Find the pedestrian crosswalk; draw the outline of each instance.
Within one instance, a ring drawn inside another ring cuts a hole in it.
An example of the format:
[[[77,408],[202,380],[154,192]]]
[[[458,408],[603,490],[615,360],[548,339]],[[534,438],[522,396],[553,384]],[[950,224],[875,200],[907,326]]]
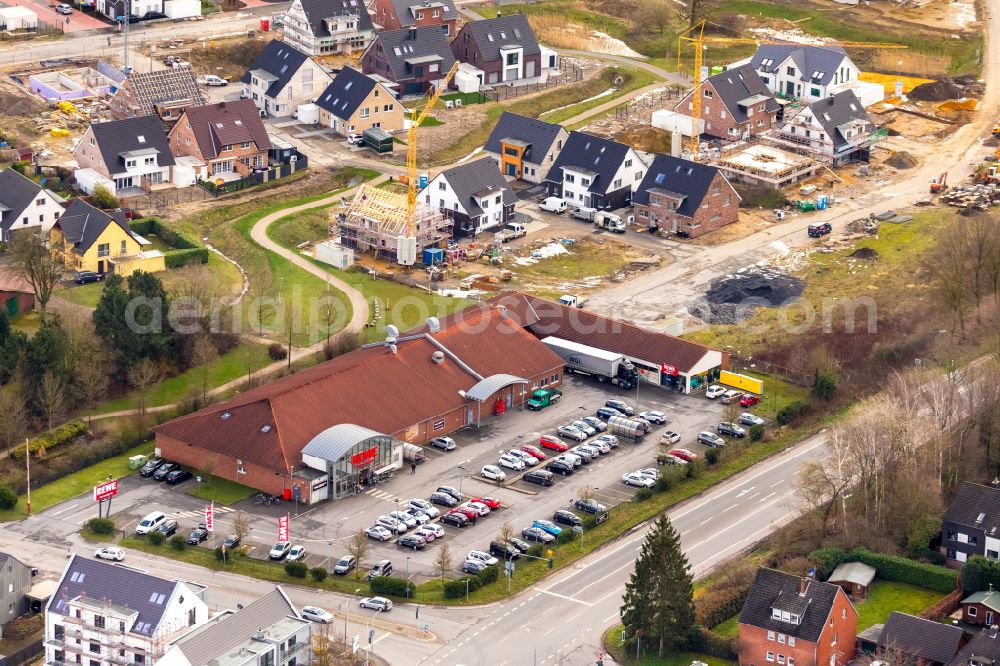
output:
[[[193,510],[191,511],[183,511],[175,513],[172,517],[176,519],[183,518],[187,518],[204,517],[204,510]],[[224,514],[236,511],[233,508],[224,506],[218,506],[213,509],[216,514]]]
[[[394,501],[399,498],[397,496],[387,492],[376,489],[371,489],[363,493],[369,496],[374,497],[377,499],[389,501]]]

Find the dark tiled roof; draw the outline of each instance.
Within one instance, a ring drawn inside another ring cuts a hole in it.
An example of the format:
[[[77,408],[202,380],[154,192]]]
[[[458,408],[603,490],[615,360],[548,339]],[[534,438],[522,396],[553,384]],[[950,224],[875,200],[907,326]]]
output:
[[[185,111],[185,118],[190,123],[201,153],[207,159],[215,159],[224,145],[238,144],[244,142],[254,142],[258,150],[265,151],[271,148],[271,143],[256,106],[252,99],[241,99],[233,102],[225,102],[190,108]]]
[[[0,171],[0,219],[2,219],[2,227],[4,232],[9,231],[13,222],[21,217],[24,210],[30,206],[43,192],[42,188],[38,184],[11,168]]]
[[[262,70],[277,78],[269,86],[266,93],[268,97],[276,98],[289,82],[302,65],[308,60],[308,55],[296,49],[287,43],[272,39],[265,47],[248,69],[241,79],[242,83],[250,83],[253,70]]]
[[[401,27],[407,27],[415,24],[415,10],[422,9],[429,12],[434,8],[440,9],[442,22],[459,18],[458,12],[452,0],[391,0],[394,13]]]
[[[348,120],[366,99],[376,85],[375,80],[349,67],[344,67],[337,75],[316,101],[317,106],[344,120]]]
[[[950,522],[983,530],[988,536],[994,536],[1000,529],[1000,488],[965,482],[960,488],[950,505],[943,520]]]
[[[747,122],[748,116],[745,106],[741,106],[739,102],[758,95],[763,95],[767,97],[766,106],[768,112],[776,111],[779,106],[772,93],[756,71],[748,63],[739,67],[712,76],[707,79],[712,85],[719,96],[723,101],[733,118],[740,123]]]
[[[961,645],[964,633],[960,627],[945,624],[895,611],[889,614],[878,643],[881,647],[894,649],[912,658],[921,658],[929,662],[945,664],[952,660]]]
[[[862,104],[853,91],[846,90],[832,96],[815,102],[808,107],[814,116],[834,142],[835,147],[839,148],[847,143],[848,139],[838,129],[841,125],[856,120],[871,122],[870,117]]]
[[[154,148],[157,152],[157,161],[160,166],[171,166],[175,163],[161,119],[155,115],[147,115],[133,118],[92,124],[94,136],[106,167],[111,174],[121,173],[125,171],[125,159],[120,155],[124,152]]]
[[[508,16],[502,16],[490,19],[471,21],[464,26],[461,32],[469,31],[474,39],[485,62],[493,62],[501,59],[500,47],[505,46],[520,45],[523,49],[524,57],[541,54],[538,42],[525,14],[513,14]],[[460,36],[456,38],[456,49],[458,40],[464,38]]]
[[[655,188],[664,189],[685,197],[676,211],[681,215],[691,218],[700,206],[712,182],[719,170],[715,167],[661,154],[657,154],[648,169],[639,187],[632,195],[632,204],[649,204],[649,190]]]
[[[46,611],[64,614],[66,603],[78,597],[88,597],[135,611],[138,615],[131,632],[151,637],[157,630],[163,615],[179,583],[154,576],[131,568],[73,555],[63,573],[57,588],[50,598]]]
[[[484,157],[478,160],[456,166],[441,172],[440,176],[444,177],[452,187],[458,199],[469,214],[473,216],[484,213],[476,201],[474,195],[482,196],[484,190],[494,190],[502,193],[503,203],[507,205],[516,203],[516,196],[499,170],[492,158]]]
[[[772,73],[790,57],[796,65],[796,71],[800,80],[804,82],[822,84],[830,83],[834,74],[847,56],[845,51],[840,46],[819,46],[792,44],[761,44],[751,59],[751,65],[755,70]],[[767,65],[762,65],[765,59],[771,60]],[[813,74],[818,72],[820,76],[814,78]]]
[[[991,666],[1000,663],[1000,633],[995,629],[988,627],[983,629],[948,662],[948,666]]]
[[[708,347],[666,334],[645,329],[628,323],[518,292],[507,292],[491,299],[490,303],[506,306],[513,320],[525,327],[538,337],[554,336],[653,363],[661,363],[674,366],[681,372],[688,372],[699,363],[710,350]]]
[[[767,568],[759,568],[739,616],[739,623],[787,634],[814,643],[818,641],[838,593],[842,593],[839,586],[808,579],[804,595],[800,593],[801,577]],[[800,619],[799,625],[772,618],[772,608],[798,614]]]
[[[439,67],[440,77],[444,76],[454,64],[455,59],[447,38],[439,26],[422,26],[420,27],[380,32],[369,49],[381,46],[391,70],[393,81],[400,82],[413,78],[412,68],[408,68],[405,60],[437,55],[440,59]]]
[[[130,236],[135,238],[126,221],[123,213],[109,214],[92,206],[82,199],[75,199],[60,217],[56,224],[60,228],[68,243],[72,244],[75,252],[82,255],[88,250],[110,224],[117,224]]]
[[[326,37],[331,36],[325,23],[325,19],[348,14],[358,14],[358,30],[373,30],[373,25],[364,0],[301,0],[301,5],[308,19],[313,35],[317,37]]]
[[[567,140],[547,175],[546,180],[561,184],[563,180],[563,166],[586,170],[595,174],[589,187],[590,192],[604,194],[610,191],[615,176],[630,152],[630,146],[612,140],[576,131],[569,133]],[[637,155],[632,159],[639,159]]]
[[[549,123],[536,119],[505,111],[502,114],[484,146],[485,151],[499,154],[501,150],[500,144],[503,139],[514,139],[526,142],[529,146],[524,154],[524,160],[540,164],[563,128],[559,125]]]

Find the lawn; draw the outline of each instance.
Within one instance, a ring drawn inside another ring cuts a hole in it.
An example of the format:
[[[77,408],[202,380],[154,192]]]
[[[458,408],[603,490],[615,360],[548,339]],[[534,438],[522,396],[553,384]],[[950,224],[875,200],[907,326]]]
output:
[[[37,513],[60,502],[70,499],[90,491],[98,483],[111,477],[116,479],[135,473],[128,466],[128,457],[140,454],[152,454],[153,442],[147,442],[119,455],[112,457],[40,487],[32,489],[31,499],[33,513]],[[25,512],[26,496],[21,496],[15,509],[0,511],[0,521],[20,520],[26,516]]]
[[[690,652],[671,653],[665,655],[662,659],[655,656],[656,646],[649,646],[648,650],[654,656],[650,656],[644,649],[640,660],[636,662],[634,645],[627,655],[621,639],[623,626],[618,624],[607,631],[604,636],[604,644],[618,663],[638,664],[642,666],[690,666],[692,662],[699,661],[711,666],[730,666],[735,663],[727,660],[705,654]]]
[[[877,579],[866,599],[853,602],[859,614],[857,629],[859,633],[865,629],[875,624],[884,623],[891,612],[896,611],[915,615],[927,608],[941,599],[945,595],[922,588],[911,585]]]
[[[202,475],[202,483],[195,482],[195,486],[187,492],[190,496],[214,502],[224,506],[230,506],[258,492],[254,489],[210,474],[206,476]]]
[[[739,626],[738,621],[739,613],[731,617],[722,623],[712,628],[712,631],[717,634],[726,638],[736,638],[739,634]]]
[[[23,312],[14,317],[11,321],[11,328],[22,332],[29,336],[33,336],[40,326],[40,313],[36,310]]]

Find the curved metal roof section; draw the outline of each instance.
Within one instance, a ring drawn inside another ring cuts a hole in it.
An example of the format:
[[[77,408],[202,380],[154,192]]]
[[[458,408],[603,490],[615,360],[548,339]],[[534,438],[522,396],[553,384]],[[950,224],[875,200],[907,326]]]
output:
[[[313,456],[333,462],[340,460],[344,454],[356,445],[368,439],[375,437],[389,437],[384,434],[359,425],[351,424],[338,424],[321,432],[311,439],[303,449],[301,454]]]
[[[469,400],[484,401],[502,388],[515,384],[527,384],[530,382],[523,378],[509,374],[496,374],[487,377],[476,383],[466,394]]]

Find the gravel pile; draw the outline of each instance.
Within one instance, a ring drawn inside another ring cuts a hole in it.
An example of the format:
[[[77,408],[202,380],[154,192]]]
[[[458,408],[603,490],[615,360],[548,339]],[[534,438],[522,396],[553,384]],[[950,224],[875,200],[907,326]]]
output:
[[[691,313],[713,324],[734,324],[749,318],[758,307],[778,307],[801,295],[804,285],[800,280],[791,276],[763,269],[755,269],[714,279],[704,297],[707,303],[698,308],[693,308]]]

